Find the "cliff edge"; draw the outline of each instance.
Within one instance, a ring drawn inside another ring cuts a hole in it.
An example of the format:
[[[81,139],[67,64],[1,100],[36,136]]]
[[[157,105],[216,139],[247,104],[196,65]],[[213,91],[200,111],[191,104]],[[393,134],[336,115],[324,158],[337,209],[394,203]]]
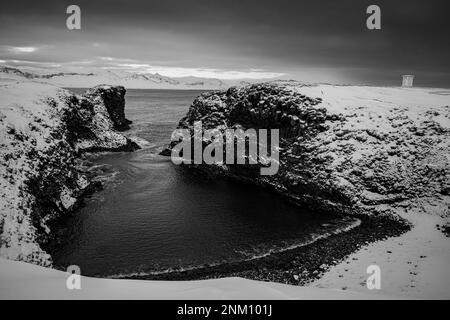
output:
[[[53,235],[48,223],[74,209],[84,194],[92,191],[95,185],[78,164],[80,153],[96,151],[131,151],[139,149],[138,145],[117,131],[126,129],[131,122],[125,118],[124,110],[125,102],[125,91],[124,87],[98,86],[79,96],[54,86],[32,82],[18,82],[0,86],[0,146],[0,256],[10,259],[24,261],[46,266],[51,265],[51,257],[41,248]]]
[[[426,212],[429,205],[441,208],[433,211],[448,220],[450,199],[450,103],[449,92],[442,89],[315,85],[306,85],[290,81],[265,83],[204,93],[194,101],[185,117],[179,121],[178,128],[193,131],[194,122],[201,121],[203,130],[214,128],[222,131],[230,128],[279,129],[280,135],[279,171],[273,176],[262,176],[250,166],[221,164],[196,166],[218,175],[243,180],[270,188],[313,210],[350,215],[359,214],[374,216],[381,215],[396,217],[396,212],[419,208]],[[161,153],[168,155],[177,141]],[[203,140],[204,146],[212,142]]]

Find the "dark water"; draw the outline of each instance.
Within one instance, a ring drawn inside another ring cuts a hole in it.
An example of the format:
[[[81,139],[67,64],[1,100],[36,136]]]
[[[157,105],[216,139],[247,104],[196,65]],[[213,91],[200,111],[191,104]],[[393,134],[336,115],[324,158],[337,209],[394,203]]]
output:
[[[281,198],[264,190],[227,181],[211,180],[187,172],[172,164],[170,159],[157,154],[162,145],[167,142],[177,122],[186,112],[190,104],[199,93],[194,91],[128,90],[126,97],[126,116],[135,123],[129,133],[150,141],[150,147],[133,153],[111,153],[98,156],[92,161],[98,165],[108,165],[108,171],[116,173],[106,184],[105,189],[95,194],[77,214],[65,221],[65,241],[53,254],[55,265],[64,266],[72,264],[79,265],[84,275],[125,275],[140,272],[153,272],[176,268],[187,268],[248,258],[269,253],[273,250],[283,250],[290,246],[300,245],[327,231],[342,227],[343,223],[333,218],[315,214],[293,205]]]

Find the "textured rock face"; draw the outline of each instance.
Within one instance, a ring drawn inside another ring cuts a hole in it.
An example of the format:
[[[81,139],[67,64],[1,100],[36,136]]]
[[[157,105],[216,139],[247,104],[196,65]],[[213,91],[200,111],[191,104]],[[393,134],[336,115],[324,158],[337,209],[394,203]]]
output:
[[[51,257],[41,248],[53,235],[50,224],[55,219],[70,212],[79,202],[83,195],[97,187],[89,175],[78,165],[80,152],[100,150],[121,151],[138,149],[137,145],[114,130],[114,119],[109,114],[106,105],[112,106],[114,100],[108,97],[121,97],[121,104],[118,108],[122,113],[122,122],[124,89],[104,86],[90,90],[86,96],[77,96],[59,88],[30,82],[0,86],[2,99],[0,107],[0,230],[0,256],[16,260],[21,260],[43,265],[51,265]]]
[[[135,143],[115,130],[122,131],[128,129],[131,122],[125,118],[124,107],[125,109],[125,90],[122,86],[114,87],[102,85],[90,89],[80,97],[73,95],[68,98],[68,102],[70,106],[64,116],[64,120],[67,124],[69,133],[69,141],[77,151],[132,151],[140,148]]]
[[[126,91],[124,87],[118,86],[113,87],[109,86],[101,85],[88,90],[84,95],[86,97],[91,100],[95,102],[96,105],[100,104],[104,105],[108,113],[110,119],[112,120],[114,129],[121,131],[127,130],[131,127],[128,126],[133,122],[125,118],[125,95]]]
[[[443,205],[442,216],[448,216],[450,172],[449,158],[450,114],[450,99],[436,90],[391,88],[332,86],[323,85],[307,86],[290,82],[260,84],[203,94],[194,101],[187,114],[180,122],[178,127],[192,129],[193,123],[201,120],[204,129],[215,128],[223,130],[240,126],[244,128],[280,128],[280,169],[275,176],[260,176],[247,165],[202,165],[201,169],[228,177],[246,180],[275,190],[314,210],[347,214],[390,214],[399,208],[410,208],[426,204]],[[162,153],[169,154],[170,148]]]

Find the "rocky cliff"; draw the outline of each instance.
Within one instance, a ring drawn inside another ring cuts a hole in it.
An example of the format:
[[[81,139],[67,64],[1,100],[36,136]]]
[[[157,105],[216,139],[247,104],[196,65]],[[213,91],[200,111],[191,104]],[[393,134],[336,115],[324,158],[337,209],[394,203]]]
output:
[[[276,128],[280,130],[280,165],[278,173],[272,176],[261,176],[248,165],[196,165],[210,173],[243,180],[266,187],[281,193],[298,203],[317,211],[345,214],[381,215],[394,216],[397,209],[407,210],[420,207],[426,212],[428,205],[438,206],[443,217],[449,217],[450,157],[450,100],[447,92],[435,89],[359,87],[355,86],[305,85],[293,82],[280,82],[253,85],[221,91],[204,93],[193,102],[187,114],[179,123],[178,128],[188,128],[192,133],[194,121],[202,121],[203,129],[212,128],[223,130],[230,128]],[[171,152],[169,147],[162,153],[167,155]]]
[[[93,190],[95,186],[90,177],[79,165],[79,156],[85,151],[132,151],[140,148],[135,143],[117,131],[126,129],[130,123],[124,116],[125,92],[124,87],[99,86],[89,90],[84,95],[78,96],[57,87],[32,82],[9,83],[0,87],[0,145],[0,256],[15,260],[21,260],[43,265],[51,265],[51,258],[41,247],[53,236],[49,224],[56,219],[72,211],[80,201],[83,195]]]

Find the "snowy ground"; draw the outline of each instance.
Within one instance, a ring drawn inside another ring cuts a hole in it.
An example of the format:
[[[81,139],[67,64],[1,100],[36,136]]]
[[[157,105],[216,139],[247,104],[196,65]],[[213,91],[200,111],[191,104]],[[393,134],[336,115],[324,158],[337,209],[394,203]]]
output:
[[[381,290],[371,290],[370,293],[377,295],[393,294],[411,298],[428,299],[450,299],[450,239],[436,228],[436,224],[442,222],[438,216],[416,212],[399,214],[414,224],[413,229],[399,237],[392,238],[372,244],[353,254],[346,260],[334,267],[320,279],[311,285],[312,287],[321,288],[339,288],[363,293],[367,293],[366,282],[367,277],[366,270],[367,266],[374,264],[379,266],[381,270]]]
[[[230,278],[195,281],[153,281],[137,280],[101,279],[81,277],[81,290],[70,290],[66,288],[67,273],[26,263],[0,259],[0,299],[134,299],[265,299],[391,299],[400,297],[385,295],[374,295],[354,292],[350,291],[292,286],[274,283],[256,281],[239,278]]]
[[[347,289],[352,291],[367,292],[365,281],[368,275],[365,270],[369,264],[377,264],[381,269],[381,290],[370,291],[376,294],[393,294],[422,299],[450,299],[450,239],[437,229],[435,225],[448,223],[450,205],[449,196],[431,189],[416,198],[407,199],[404,204],[379,204],[380,209],[391,209],[414,225],[412,230],[401,236],[372,244],[353,254],[345,261],[334,267],[322,278],[313,283],[314,287]],[[408,134],[404,129],[413,123],[419,127],[424,123],[437,124],[444,130],[450,129],[450,121],[448,112],[450,90],[438,89],[412,88],[329,87],[321,93],[329,104],[328,109],[350,113],[361,113],[359,117],[347,121],[346,126],[350,129],[361,128],[374,129],[391,137],[401,137],[387,145],[399,149],[398,154],[404,158],[415,151],[420,144],[418,138],[410,138],[409,143],[404,142]],[[434,147],[428,150],[422,165],[437,166],[447,169],[450,162],[449,143],[448,136],[441,133],[440,142]],[[370,144],[366,143],[357,148],[358,154],[371,153]],[[432,177],[427,175],[422,188],[433,187]],[[405,181],[409,178],[409,172],[403,172],[399,177]],[[397,156],[392,156],[388,153],[387,159],[394,165]],[[366,197],[375,199],[374,194],[366,192]],[[347,94],[338,93],[346,90],[353,90]],[[409,168],[415,173],[421,168]],[[419,183],[413,182],[411,188],[417,187]],[[442,179],[448,179],[448,175],[443,175]],[[313,87],[307,90],[319,90]],[[432,132],[429,128],[424,131]]]

